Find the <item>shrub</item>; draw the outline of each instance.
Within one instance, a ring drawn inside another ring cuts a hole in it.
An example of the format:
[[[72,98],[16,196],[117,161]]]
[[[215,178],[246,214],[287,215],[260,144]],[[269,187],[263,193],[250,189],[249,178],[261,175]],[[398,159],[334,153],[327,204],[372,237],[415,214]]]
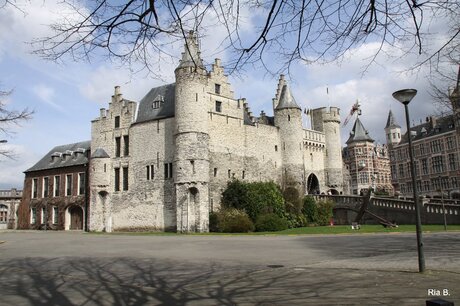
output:
[[[217,232],[219,231],[218,224],[218,214],[215,212],[210,212],[209,217],[209,231],[212,232]]]
[[[329,200],[321,200],[323,201],[318,201],[317,206],[318,215],[318,219],[317,221],[318,225],[328,225],[333,216],[333,208],[335,204],[333,201]]]
[[[257,217],[261,214],[273,213],[281,217],[282,217],[285,211],[284,200],[279,188],[275,183],[271,182],[257,182],[248,184],[248,193],[247,204],[245,210],[253,221],[257,220]]]
[[[311,196],[306,196],[304,199],[303,207],[302,212],[304,216],[305,216],[308,223],[312,223],[313,224],[318,223],[318,208],[316,204],[315,199]]]
[[[265,182],[245,183],[237,180],[228,183],[226,190],[222,194],[222,205],[226,208],[232,208],[243,209],[254,222],[257,219],[258,215],[265,213],[274,213],[281,217],[284,215],[285,210],[283,197],[277,185],[272,182]]]
[[[285,201],[285,209],[288,213],[296,215],[300,215],[302,214],[302,210],[303,204],[300,195],[299,191],[295,188],[291,187],[287,187],[283,192],[283,196]]]
[[[308,222],[306,217],[302,214],[297,214],[285,213],[284,218],[287,222],[288,228],[293,228],[304,227],[308,225]]]
[[[237,180],[232,180],[234,181],[228,182],[227,187],[222,194],[222,203],[223,207],[230,208],[244,209],[247,205],[248,195],[248,184]]]
[[[222,208],[219,212],[215,213],[215,217],[213,217],[213,229],[218,232],[232,233],[247,232],[254,231],[254,225],[248,216],[243,210],[239,210],[234,208]],[[210,220],[210,230],[211,228],[211,218]]]
[[[288,228],[288,224],[286,220],[273,213],[268,213],[270,214],[263,214],[258,217],[255,226],[257,231],[261,232],[262,231],[279,231],[284,230]]]

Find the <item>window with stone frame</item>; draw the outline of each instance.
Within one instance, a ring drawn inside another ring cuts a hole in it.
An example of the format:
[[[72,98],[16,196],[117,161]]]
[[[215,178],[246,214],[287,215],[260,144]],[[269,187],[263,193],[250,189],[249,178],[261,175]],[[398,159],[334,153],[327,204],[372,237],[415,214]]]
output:
[[[82,195],[86,193],[85,191],[86,185],[85,187],[86,181],[85,173],[79,173],[78,176],[78,195]]]
[[[115,126],[115,128],[119,128],[120,126],[120,116],[115,116],[114,120],[115,120],[114,128]]]
[[[171,179],[173,176],[173,172],[172,163],[165,163],[164,166],[164,178],[167,179]]]
[[[447,147],[447,149],[453,149],[455,146],[455,140],[454,136],[449,136],[451,137],[447,137],[446,141]]]
[[[5,223],[7,222],[8,208],[6,205],[0,204],[0,223]]]
[[[123,191],[127,191],[129,186],[129,171],[128,167],[123,167]]]
[[[428,163],[427,159],[422,159],[421,162],[422,168],[421,166],[422,174],[423,175],[427,175],[428,173]]]
[[[215,104],[215,111],[218,112],[222,112],[222,102],[220,101],[216,101]]]
[[[448,155],[448,159],[449,167],[450,170],[455,170],[457,169],[457,165],[456,154],[454,153],[452,153]]]
[[[439,173],[444,171],[443,158],[443,156],[439,155],[440,156],[436,156],[432,157],[432,167],[433,173]]]
[[[153,180],[154,178],[154,165],[147,165],[146,168],[146,176],[147,180]]]
[[[216,83],[215,86],[215,93],[217,94],[221,94],[221,85]]]
[[[124,156],[129,156],[129,135],[125,135],[123,136],[124,150]]]
[[[32,178],[32,191],[31,198],[33,198],[33,199],[38,197],[38,191],[37,193],[38,187],[38,178],[34,178],[33,180]]]
[[[64,195],[69,196],[73,195],[72,194],[72,188],[73,190],[72,181],[72,176],[73,178],[72,174],[68,174],[67,176],[66,174],[66,194]]]
[[[115,168],[114,171],[114,191],[116,192],[120,191],[120,168]]]
[[[53,206],[53,219],[52,217],[53,221],[53,224],[58,224],[59,210],[57,206]]]
[[[44,177],[43,180],[43,198],[47,198],[49,195],[49,177]]]
[[[35,224],[36,222],[36,213],[37,215],[36,208],[34,207],[32,207],[30,213],[30,222],[31,224]]]
[[[54,182],[53,193],[54,197],[56,197],[60,196],[60,176],[55,176],[54,178]]]
[[[121,137],[115,137],[115,157],[120,157],[121,153]]]

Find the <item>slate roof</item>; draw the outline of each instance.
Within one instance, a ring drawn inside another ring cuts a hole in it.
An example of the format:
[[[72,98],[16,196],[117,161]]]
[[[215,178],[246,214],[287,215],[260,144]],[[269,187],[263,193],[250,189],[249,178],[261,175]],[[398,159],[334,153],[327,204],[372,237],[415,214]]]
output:
[[[276,108],[278,111],[279,109],[294,108],[301,109],[297,103],[292,95],[288,85],[285,84],[282,89],[280,97],[279,102]]]
[[[55,147],[51,150],[39,161],[33,166],[25,171],[24,173],[35,171],[51,169],[67,167],[88,164],[88,152],[90,148],[91,141],[85,141],[76,143],[63,145]],[[53,162],[53,156],[55,157]],[[77,154],[76,152],[81,152]]]
[[[368,131],[366,130],[358,117],[356,120],[351,132],[350,133],[349,139],[347,140],[346,144],[349,144],[353,142],[358,142],[365,141],[374,142],[374,140],[368,135]]]
[[[103,148],[97,148],[92,152],[91,157],[92,158],[110,158],[110,157],[107,153]]]
[[[401,126],[397,124],[393,114],[391,110],[390,109],[388,116],[387,122],[385,128],[401,128]]]
[[[169,84],[157,87],[151,89],[144,98],[140,101],[139,106],[137,117],[135,123],[145,122],[147,121],[166,118],[175,117],[175,83],[171,83],[173,84]],[[153,102],[158,99],[162,99],[163,101],[160,107],[156,109],[153,106]]]
[[[432,127],[432,123],[428,121],[419,125],[411,127],[410,130],[411,132],[415,132],[415,136],[411,136],[413,141],[445,133],[451,131],[455,130],[454,119],[454,115],[448,115],[450,116],[441,117],[436,119],[436,123],[434,127]],[[399,144],[408,143],[408,134],[407,132],[401,137],[401,141]]]

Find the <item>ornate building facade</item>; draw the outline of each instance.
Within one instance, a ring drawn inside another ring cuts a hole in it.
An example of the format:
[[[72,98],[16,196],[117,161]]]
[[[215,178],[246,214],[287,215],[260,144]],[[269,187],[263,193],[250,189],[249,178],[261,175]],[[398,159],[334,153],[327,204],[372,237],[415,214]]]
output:
[[[385,194],[393,195],[393,188],[391,184],[390,161],[386,145],[375,144],[375,141],[371,138],[358,116],[355,122],[349,137],[346,143],[347,145],[343,150],[343,156],[344,162],[349,172],[349,185],[350,193],[356,195],[361,194],[371,186],[375,192]]]

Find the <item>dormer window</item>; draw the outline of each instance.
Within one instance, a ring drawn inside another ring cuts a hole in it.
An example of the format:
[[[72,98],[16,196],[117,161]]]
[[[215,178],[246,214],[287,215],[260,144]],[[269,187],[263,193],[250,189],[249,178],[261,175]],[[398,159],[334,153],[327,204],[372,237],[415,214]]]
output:
[[[162,95],[158,95],[154,100],[152,105],[153,109],[157,109],[161,107],[164,101],[164,97]]]

